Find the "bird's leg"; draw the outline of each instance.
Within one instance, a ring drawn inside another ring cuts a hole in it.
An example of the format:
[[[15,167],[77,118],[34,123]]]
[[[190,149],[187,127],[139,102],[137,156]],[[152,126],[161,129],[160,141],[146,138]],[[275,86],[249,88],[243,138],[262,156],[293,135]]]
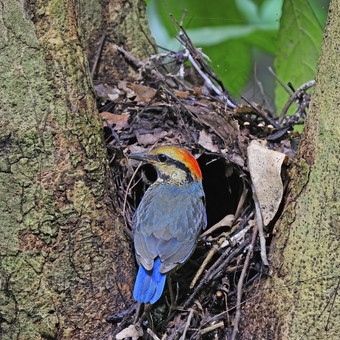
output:
[[[172,280],[170,275],[168,275],[167,278],[167,283],[169,291],[170,299],[169,313],[177,309],[177,303],[179,292],[179,286],[177,282],[176,284],[176,295],[174,295],[174,292],[172,286]]]
[[[167,283],[169,291],[170,299],[170,310],[169,310],[170,312],[176,308],[175,301],[174,293],[172,287],[172,280],[170,275],[168,275],[167,278]]]
[[[139,315],[140,316],[142,307],[142,303],[137,303],[136,313],[135,316],[134,320],[134,324],[138,324],[137,323],[139,319]]]

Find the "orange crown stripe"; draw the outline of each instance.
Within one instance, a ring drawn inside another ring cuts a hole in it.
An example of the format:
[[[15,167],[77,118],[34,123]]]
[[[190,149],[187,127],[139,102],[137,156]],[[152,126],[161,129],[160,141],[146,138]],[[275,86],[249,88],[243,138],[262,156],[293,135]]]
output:
[[[194,176],[198,179],[202,179],[202,174],[198,163],[196,159],[187,151],[183,149],[177,149],[178,154],[177,155],[179,160],[181,160],[189,169]]]

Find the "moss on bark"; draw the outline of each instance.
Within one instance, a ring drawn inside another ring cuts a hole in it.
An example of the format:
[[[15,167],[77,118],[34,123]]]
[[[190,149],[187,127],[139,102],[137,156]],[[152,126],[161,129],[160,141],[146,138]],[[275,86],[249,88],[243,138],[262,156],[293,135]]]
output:
[[[0,156],[0,217],[1,221],[0,256],[1,285],[0,290],[0,310],[2,339],[75,338],[79,339],[102,338],[108,335],[110,327],[105,321],[106,314],[125,308],[125,303],[131,296],[133,258],[108,194],[109,179],[106,175],[106,153],[102,137],[102,124],[97,114],[87,60],[79,33],[75,6],[73,1],[45,0],[34,2],[29,9],[25,1],[2,2],[2,11],[0,15],[0,95],[1,99]]]
[[[322,52],[318,67],[316,85],[298,156],[299,160],[292,171],[288,198],[283,215],[275,230],[275,236],[271,251],[271,271],[272,277],[267,280],[257,296],[245,306],[241,339],[338,339],[340,332],[340,296],[337,291],[339,279],[340,257],[339,243],[340,229],[339,215],[340,207],[339,159],[340,149],[340,127],[338,81],[340,77],[339,57],[338,52],[340,33],[340,2],[332,1],[324,37]]]

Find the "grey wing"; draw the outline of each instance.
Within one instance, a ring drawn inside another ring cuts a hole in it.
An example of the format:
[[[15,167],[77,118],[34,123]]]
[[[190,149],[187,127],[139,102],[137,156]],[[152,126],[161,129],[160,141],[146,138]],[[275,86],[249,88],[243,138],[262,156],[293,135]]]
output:
[[[199,185],[198,187],[188,187],[188,190],[194,190],[195,195],[186,195],[174,188],[173,189],[157,187],[147,191],[135,214],[134,233],[134,242],[136,251],[137,259],[148,270],[152,269],[154,260],[158,255],[162,261],[161,272],[168,272],[179,264],[185,262],[195,248],[197,238],[202,228],[206,227],[206,215],[204,201],[204,191]],[[182,187],[181,190],[187,189]]]

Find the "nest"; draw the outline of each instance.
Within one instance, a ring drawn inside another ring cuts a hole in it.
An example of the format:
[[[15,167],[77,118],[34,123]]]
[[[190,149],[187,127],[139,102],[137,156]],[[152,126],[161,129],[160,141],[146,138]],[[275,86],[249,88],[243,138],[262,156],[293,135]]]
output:
[[[119,208],[125,220],[127,234],[131,236],[131,218],[146,189],[157,176],[151,166],[145,164],[136,170],[137,164],[126,162],[129,153],[144,152],[157,145],[165,144],[184,147],[196,156],[202,171],[207,204],[208,226],[199,238],[196,251],[184,265],[172,275],[172,286],[175,292],[174,308],[170,305],[168,289],[156,304],[137,311],[135,305],[110,317],[108,321],[118,324],[116,331],[118,338],[131,337],[178,339],[220,339],[236,335],[243,299],[249,288],[254,289],[267,274],[268,266],[266,255],[270,244],[272,227],[280,214],[281,208],[280,201],[268,224],[261,222],[253,180],[249,170],[249,146],[253,140],[266,140],[266,149],[278,151],[286,156],[282,174],[283,186],[286,180],[286,170],[295,154],[300,135],[293,133],[294,125],[303,121],[309,101],[306,89],[314,84],[307,84],[292,93],[288,106],[297,100],[298,106],[295,116],[285,117],[287,110],[278,118],[262,106],[245,99],[246,104],[240,105],[234,100],[210,67],[205,56],[191,42],[184,31],[179,38],[184,48],[180,53],[169,52],[152,56],[144,62],[137,60],[122,48],[116,47],[138,72],[138,79],[133,83],[122,81],[114,87],[101,84],[96,86],[99,108],[105,123],[105,134],[110,162],[114,179]]]

